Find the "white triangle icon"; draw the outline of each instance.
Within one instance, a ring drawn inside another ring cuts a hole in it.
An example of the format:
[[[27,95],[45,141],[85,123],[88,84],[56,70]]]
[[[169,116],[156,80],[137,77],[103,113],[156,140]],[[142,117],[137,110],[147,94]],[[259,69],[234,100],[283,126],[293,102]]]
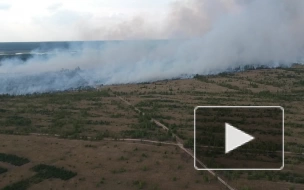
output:
[[[248,142],[253,140],[254,138],[254,137],[238,129],[227,123],[225,123],[225,153],[228,153],[233,150],[240,146],[241,146]]]

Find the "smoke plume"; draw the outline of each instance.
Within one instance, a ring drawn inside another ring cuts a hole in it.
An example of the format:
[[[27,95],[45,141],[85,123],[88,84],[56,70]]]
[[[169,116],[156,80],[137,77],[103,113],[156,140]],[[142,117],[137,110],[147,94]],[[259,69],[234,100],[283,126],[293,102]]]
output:
[[[110,39],[130,39],[126,41],[122,41],[103,43],[98,47],[85,43],[70,46],[69,50],[52,52],[46,59],[36,56],[26,61],[8,59],[1,62],[0,71],[0,93],[21,94],[76,88],[84,85],[130,83],[142,82],[191,76],[195,74],[212,74],[247,65],[264,65],[270,67],[289,66],[293,63],[303,61],[304,40],[303,36],[304,30],[304,1],[298,0],[216,0],[183,0],[170,5],[166,20],[156,25],[152,25],[150,21],[140,16],[108,28],[96,26],[84,26],[88,31],[82,30],[80,36],[88,35],[95,39],[105,38]],[[160,39],[164,37],[168,40],[142,40],[145,39]]]

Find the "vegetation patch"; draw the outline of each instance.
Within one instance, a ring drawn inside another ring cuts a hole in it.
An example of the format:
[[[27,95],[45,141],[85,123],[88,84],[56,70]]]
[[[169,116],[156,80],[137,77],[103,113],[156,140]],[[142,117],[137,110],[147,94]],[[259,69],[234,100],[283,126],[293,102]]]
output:
[[[30,162],[29,159],[25,158],[10,154],[0,153],[0,161],[4,162],[9,163],[16,166],[20,166]]]
[[[35,166],[31,169],[36,172],[37,172],[37,174],[31,177],[12,184],[7,186],[2,189],[5,190],[21,190],[28,189],[31,185],[40,183],[41,182],[46,179],[54,178],[58,178],[62,180],[67,180],[77,175],[77,173],[67,170],[63,168],[60,168],[53,166],[42,164],[40,164]]]
[[[6,168],[0,167],[0,174],[4,173],[8,171]]]
[[[6,122],[5,124],[10,126],[14,125],[19,126],[28,126],[32,123],[31,119],[26,118],[21,116],[13,115],[15,116],[11,116],[7,117]]]

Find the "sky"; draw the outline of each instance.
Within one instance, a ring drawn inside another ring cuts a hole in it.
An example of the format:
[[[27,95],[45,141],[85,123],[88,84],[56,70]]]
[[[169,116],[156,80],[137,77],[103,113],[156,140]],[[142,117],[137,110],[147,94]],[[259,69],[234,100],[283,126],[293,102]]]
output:
[[[0,15],[1,31],[0,42],[25,41],[50,41],[73,40],[90,40],[124,38],[122,37],[113,36],[109,33],[115,33],[113,28],[117,28],[117,25],[123,25],[129,23],[142,24],[141,18],[145,18],[145,23],[147,19],[151,23],[159,22],[166,17],[168,6],[174,2],[174,0],[60,0],[45,0],[41,1],[29,0],[0,0]],[[92,34],[92,32],[100,32],[100,35]],[[159,24],[154,24],[155,28]]]

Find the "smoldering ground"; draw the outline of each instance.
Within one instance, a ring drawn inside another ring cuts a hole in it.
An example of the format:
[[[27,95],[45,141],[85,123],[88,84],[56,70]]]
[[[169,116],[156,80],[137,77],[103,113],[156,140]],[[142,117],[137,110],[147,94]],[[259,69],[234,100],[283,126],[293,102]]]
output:
[[[299,63],[303,62],[304,39],[302,35],[304,31],[304,1],[298,0],[252,0],[248,1],[240,0],[219,1],[207,0],[180,0],[170,6],[165,20],[160,22],[159,27],[154,27],[149,20],[139,16],[135,19],[125,21],[109,28],[101,27],[94,23],[90,23],[78,32],[81,39],[85,39],[89,33],[91,39],[129,39],[125,41],[103,43],[97,47],[84,42],[76,45],[71,44],[70,48],[63,51],[55,51],[46,58],[35,56],[26,61],[15,59],[2,60],[0,68],[1,77],[0,94],[22,94],[38,92],[44,92],[74,88],[86,85],[142,82],[174,78],[182,76],[191,76],[195,74],[212,74],[250,65],[256,66],[263,65],[270,67],[289,66],[293,63]],[[167,40],[148,40],[164,38]]]

